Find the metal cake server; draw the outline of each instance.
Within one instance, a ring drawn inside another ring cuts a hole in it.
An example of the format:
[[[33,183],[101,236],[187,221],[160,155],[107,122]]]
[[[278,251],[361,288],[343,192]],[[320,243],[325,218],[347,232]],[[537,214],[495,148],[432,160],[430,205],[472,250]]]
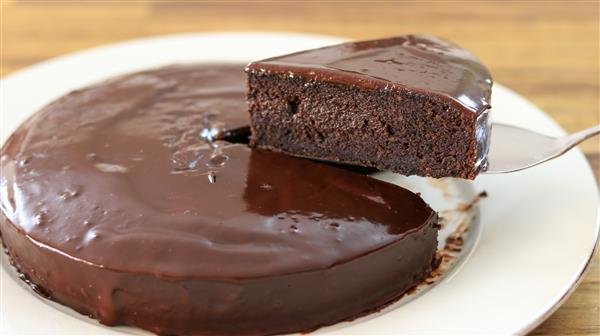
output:
[[[557,138],[544,135],[515,126],[498,123],[493,123],[492,128],[490,146],[487,166],[482,173],[488,174],[507,173],[521,170],[532,167],[560,156],[583,141],[595,135],[600,134],[600,124],[576,133]]]

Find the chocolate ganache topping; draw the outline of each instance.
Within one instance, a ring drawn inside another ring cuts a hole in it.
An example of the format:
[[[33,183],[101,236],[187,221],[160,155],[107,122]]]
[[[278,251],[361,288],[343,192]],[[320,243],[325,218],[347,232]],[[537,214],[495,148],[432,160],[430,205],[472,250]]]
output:
[[[127,271],[162,273],[169,276],[248,277],[304,270],[326,266],[362,254],[365,250],[388,244],[406,232],[421,225],[431,214],[418,197],[403,189],[325,165],[220,141],[202,141],[206,134],[220,135],[246,126],[243,75],[239,66],[179,66],[132,75],[72,93],[47,107],[18,130],[5,146],[2,155],[2,206],[7,218],[39,242],[96,265]]]
[[[464,107],[481,114],[489,108],[492,81],[490,73],[472,53],[451,43],[432,36],[420,35],[406,35],[384,39],[349,42],[267,59],[249,64],[248,71],[285,72],[292,76],[299,76],[320,81],[354,85],[370,88],[390,88],[396,86],[438,94],[450,98]]]
[[[428,272],[436,243],[436,214],[417,196],[407,190],[332,166],[247,147],[243,144],[228,142],[248,136],[244,73],[241,65],[184,65],[137,73],[76,91],[50,104],[20,127],[1,149],[0,205],[2,210],[2,234],[14,263],[53,298],[108,324],[128,323],[161,333],[267,333],[304,330],[344,319],[376,307],[400,295]],[[295,274],[323,271],[339,286],[330,295],[320,294],[332,307],[316,298],[306,301],[325,277],[316,273],[295,279]],[[346,284],[335,276],[347,278],[366,254],[370,256],[364,280]],[[369,299],[340,306],[338,300],[369,288]],[[292,317],[305,310],[311,313],[304,320],[292,322]],[[317,304],[327,308],[328,313],[313,311]],[[282,289],[296,287],[287,294]]]

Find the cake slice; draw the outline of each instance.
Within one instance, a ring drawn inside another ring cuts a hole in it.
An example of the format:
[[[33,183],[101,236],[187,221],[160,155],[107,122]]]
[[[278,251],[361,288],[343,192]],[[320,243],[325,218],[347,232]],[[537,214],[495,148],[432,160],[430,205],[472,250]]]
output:
[[[406,175],[414,175],[473,179],[484,166],[488,147],[490,125],[488,119],[492,82],[489,72],[473,54],[455,45],[434,37],[418,35],[408,35],[383,39],[346,43],[282,56],[251,63],[247,66],[248,82],[247,100],[251,117],[252,136],[249,142],[252,146],[304,157],[389,170]]]

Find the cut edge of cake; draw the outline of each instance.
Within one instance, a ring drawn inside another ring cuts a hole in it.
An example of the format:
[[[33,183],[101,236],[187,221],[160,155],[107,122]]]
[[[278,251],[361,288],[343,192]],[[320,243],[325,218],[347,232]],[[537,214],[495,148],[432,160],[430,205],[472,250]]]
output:
[[[439,39],[427,36],[409,35],[378,40],[351,42],[292,54],[251,63],[247,66],[248,82],[247,100],[251,119],[251,146],[308,158],[358,165],[410,175],[474,179],[485,166],[490,132],[489,116],[492,80],[487,70],[474,55],[459,47]]]

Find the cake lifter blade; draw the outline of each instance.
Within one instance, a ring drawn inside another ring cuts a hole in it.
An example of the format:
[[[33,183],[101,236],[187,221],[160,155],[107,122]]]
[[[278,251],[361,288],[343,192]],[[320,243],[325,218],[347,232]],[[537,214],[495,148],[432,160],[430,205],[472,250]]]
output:
[[[492,126],[490,146],[487,166],[482,173],[488,174],[507,173],[521,170],[532,167],[560,156],[583,141],[592,137],[600,133],[600,125],[595,126],[567,136],[555,138],[551,137],[518,127],[499,123],[493,123]]]

